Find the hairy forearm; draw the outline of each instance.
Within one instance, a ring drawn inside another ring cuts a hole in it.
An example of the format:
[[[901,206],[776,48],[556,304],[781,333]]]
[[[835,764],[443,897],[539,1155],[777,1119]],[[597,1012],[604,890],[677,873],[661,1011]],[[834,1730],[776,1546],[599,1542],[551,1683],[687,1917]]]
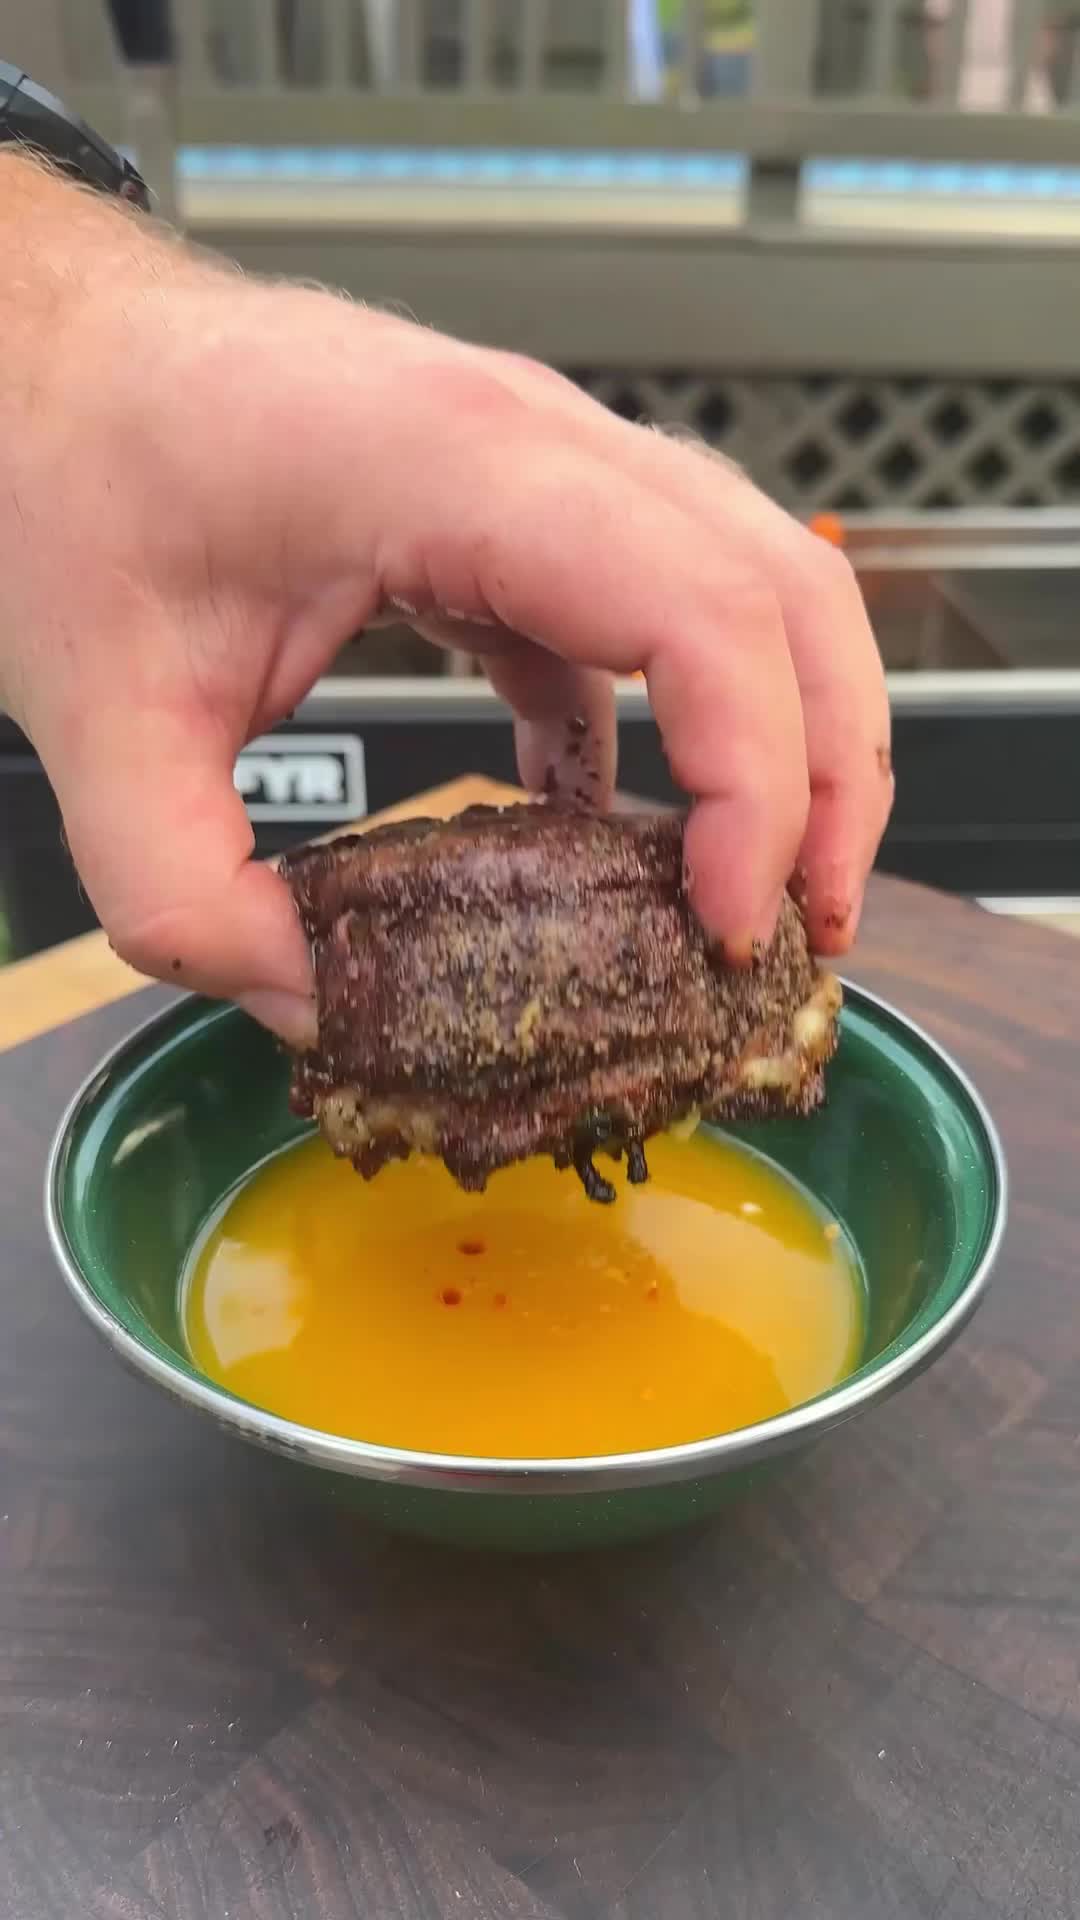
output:
[[[169,246],[128,207],[71,182],[44,163],[12,148],[0,149],[0,234],[6,270],[0,282],[0,333],[5,347],[0,372],[0,394],[17,397],[27,365],[43,363],[63,340],[67,323],[88,299],[122,298],[124,287],[160,272],[169,258]]]
[[[0,148],[0,321],[0,557],[10,580],[24,580],[45,554],[78,565],[78,550],[70,543],[72,494],[80,471],[109,460],[110,443],[123,433],[123,397],[153,382],[160,336],[168,331],[167,297],[231,271],[225,262],[206,261],[179,236],[120,202],[71,181],[47,163],[13,148]],[[20,710],[20,660],[37,636],[15,628],[20,615],[11,590],[0,594],[0,706]]]
[[[11,582],[40,567],[41,531],[40,479],[62,456],[62,440],[71,417],[67,369],[77,365],[81,318],[97,287],[111,285],[110,261],[119,265],[141,239],[128,212],[69,182],[46,164],[14,148],[0,148],[0,255],[6,263],[0,282],[0,445],[4,449],[0,495],[0,559],[8,585],[0,594],[0,703],[21,715],[25,655],[30,639],[21,621],[22,607]]]
[[[0,243],[6,271],[0,279],[0,406],[25,398],[24,379],[41,378],[56,355],[78,349],[79,331],[99,318],[106,324],[133,301],[150,301],[160,289],[216,271],[215,267],[170,229],[96,190],[72,182],[47,163],[11,147],[0,149]],[[216,272],[228,272],[225,261],[218,261]]]

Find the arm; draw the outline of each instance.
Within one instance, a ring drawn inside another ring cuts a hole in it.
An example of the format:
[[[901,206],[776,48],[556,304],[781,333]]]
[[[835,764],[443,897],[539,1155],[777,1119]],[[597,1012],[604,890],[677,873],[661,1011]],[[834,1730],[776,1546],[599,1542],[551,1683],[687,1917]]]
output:
[[[737,961],[772,933],[786,885],[796,876],[819,950],[843,953],[854,938],[865,880],[892,802],[888,707],[881,665],[850,568],[718,458],[617,419],[550,370],[512,355],[481,350],[320,291],[257,282],[10,153],[0,155],[0,234],[9,268],[0,287],[0,428],[7,466],[0,507],[0,687],[33,740],[60,799],[71,849],[91,901],[119,952],[144,971],[240,1000],[281,1032],[301,1036],[310,1018],[310,965],[283,882],[252,856],[253,834],[231,776],[239,748],[293,709],[349,635],[402,608],[432,640],[472,647],[516,712],[522,778],[535,789],[564,752],[570,716],[587,720],[606,798],[614,776],[613,674],[642,669],[676,780],[696,798],[685,840],[695,908]]]

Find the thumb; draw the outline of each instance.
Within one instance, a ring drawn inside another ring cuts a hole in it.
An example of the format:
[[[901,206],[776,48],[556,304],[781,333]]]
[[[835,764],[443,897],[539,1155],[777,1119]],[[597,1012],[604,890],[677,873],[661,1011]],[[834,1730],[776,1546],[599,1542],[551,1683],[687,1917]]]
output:
[[[215,997],[235,999],[290,1044],[310,1044],[314,1034],[314,1004],[310,954],[285,881],[270,866],[253,860],[254,834],[233,780],[236,747],[226,730],[205,713],[149,703],[121,705],[112,698],[86,703],[81,716],[35,730],[35,742],[59,801],[69,845],[86,891],[115,951],[138,971]]]

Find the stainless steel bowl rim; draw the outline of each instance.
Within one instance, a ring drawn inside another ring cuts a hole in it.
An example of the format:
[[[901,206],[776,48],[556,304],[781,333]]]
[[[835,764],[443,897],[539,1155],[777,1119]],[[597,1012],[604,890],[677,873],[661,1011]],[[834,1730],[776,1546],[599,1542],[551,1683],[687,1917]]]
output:
[[[746,1468],[820,1437],[908,1384],[950,1345],[970,1319],[985,1292],[998,1257],[1008,1215],[1009,1173],[999,1133],[976,1087],[944,1047],[888,1002],[843,978],[844,1001],[872,1009],[897,1025],[935,1057],[965,1094],[984,1133],[995,1175],[996,1205],[985,1250],[958,1299],[920,1338],[863,1377],[852,1377],[814,1399],[753,1425],[697,1441],[659,1449],[598,1456],[522,1459],[432,1454],[372,1444],[303,1426],[238,1399],[204,1378],[194,1378],[142,1345],[99,1298],[79,1268],[63,1223],[60,1192],[65,1151],[81,1112],[111,1070],[177,1011],[176,1001],[151,1015],[105,1054],[71,1099],[53,1138],[45,1174],[44,1213],[51,1247],[69,1289],[92,1325],[128,1367],[186,1405],[209,1416],[223,1428],[280,1455],[347,1476],[450,1493],[496,1492],[502,1495],[605,1494],[681,1482]]]

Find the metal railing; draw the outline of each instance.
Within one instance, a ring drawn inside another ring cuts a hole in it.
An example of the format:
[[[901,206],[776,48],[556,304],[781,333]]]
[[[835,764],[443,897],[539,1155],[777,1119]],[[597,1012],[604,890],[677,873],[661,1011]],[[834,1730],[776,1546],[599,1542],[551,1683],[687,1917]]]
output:
[[[200,85],[219,78],[269,88],[298,84],[329,90],[358,85],[386,94],[447,87],[466,97],[501,88],[529,94],[572,88],[624,100],[655,91],[660,55],[657,9],[638,0],[171,0],[183,71]],[[1080,98],[1080,64],[1075,59],[1078,12],[1064,2],[1048,10],[1046,0],[1013,0],[983,25],[983,0],[754,0],[747,6],[748,86],[753,95],[849,95],[880,99],[901,97],[1020,110],[1032,96],[1032,82],[1045,75],[1047,106]],[[688,104],[708,96],[712,39],[707,27],[707,0],[684,0],[672,33],[680,98]]]
[[[654,8],[635,0],[142,0],[170,21],[176,61],[157,108],[174,145],[324,148],[348,144],[480,148],[500,146],[742,154],[750,166],[747,219],[793,218],[806,162],[819,157],[1072,165],[1080,159],[1080,3],[1006,0],[996,34],[981,20],[983,0],[751,0],[736,90],[714,98],[706,0],[684,0],[671,46],[658,45]],[[139,79],[122,57],[109,0],[4,0],[3,49],[129,142],[139,115]],[[157,169],[169,165],[160,128],[153,134]]]
[[[288,117],[290,100],[307,93],[406,97],[452,94],[457,105],[498,94],[529,99],[587,94],[610,102],[727,106],[713,98],[713,42],[707,27],[707,0],[684,0],[665,51],[651,0],[142,0],[143,14],[172,24],[181,95],[237,90],[259,93]],[[748,0],[744,81],[735,89],[754,100],[920,104],[928,113],[970,105],[996,112],[1018,112],[1031,105],[1057,114],[1080,102],[1080,9],[1068,0],[1010,0],[983,19],[984,0]],[[117,85],[120,54],[110,0],[4,0],[4,45],[14,57],[72,87]]]
[[[978,21],[983,0],[754,0],[741,86],[721,99],[714,96],[705,0],[684,0],[669,69],[644,49],[638,0],[172,0],[178,48],[178,138],[323,146],[353,140],[424,145],[501,143],[736,152],[748,155],[756,184],[784,178],[790,191],[749,196],[753,214],[792,209],[799,170],[811,155],[943,160],[1075,162],[1080,156],[1078,28],[1080,9],[1057,8],[1053,30],[1046,26],[1046,0],[1012,0],[996,40]]]

